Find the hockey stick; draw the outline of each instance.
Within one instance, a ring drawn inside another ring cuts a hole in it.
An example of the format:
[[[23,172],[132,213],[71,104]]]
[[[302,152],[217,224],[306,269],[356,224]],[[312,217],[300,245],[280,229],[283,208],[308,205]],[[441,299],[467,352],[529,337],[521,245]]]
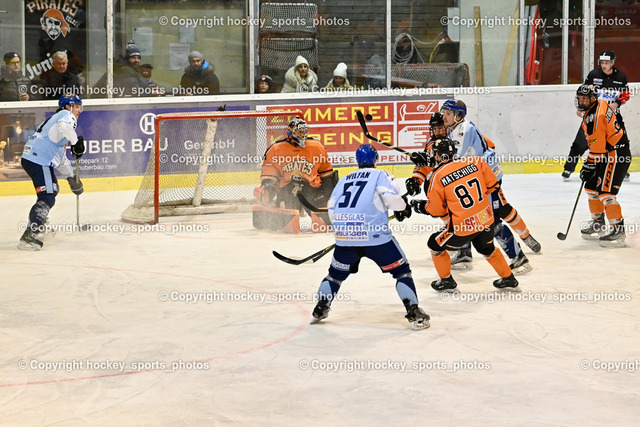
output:
[[[357,109],[356,114],[358,119],[365,136],[366,137],[371,140],[388,147],[407,155],[411,156],[412,153],[404,150],[400,148],[387,143],[380,140],[371,135],[367,127],[364,115],[363,115],[362,111],[358,110]]]
[[[572,222],[576,208],[582,192],[585,183],[586,182],[582,181],[576,200],[573,208],[566,232],[564,233],[559,232],[557,235],[557,238],[562,241],[566,239]]]
[[[313,212],[324,213],[324,212],[328,212],[328,208],[320,208],[316,207],[313,205],[304,197],[302,193],[298,193],[297,195],[298,199],[303,206]]]
[[[272,253],[275,257],[284,262],[290,264],[294,265],[298,265],[310,262],[310,263],[314,263],[331,251],[335,248],[336,244],[335,243],[302,259],[295,259],[287,257],[281,254],[274,250]],[[391,220],[395,218],[393,215],[388,218]]]
[[[76,194],[76,221],[79,231],[84,231],[88,230],[89,224],[82,224],[82,226],[80,222],[79,207],[79,201],[80,195]],[[75,179],[77,185],[79,182],[79,160],[77,157],[75,160],[75,170],[76,174]]]

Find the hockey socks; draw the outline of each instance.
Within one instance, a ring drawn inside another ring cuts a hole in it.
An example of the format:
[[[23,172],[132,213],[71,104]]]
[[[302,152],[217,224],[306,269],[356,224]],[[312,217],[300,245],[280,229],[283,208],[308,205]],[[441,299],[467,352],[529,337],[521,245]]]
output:
[[[498,275],[502,278],[506,278],[512,275],[512,272],[504,257],[500,251],[496,247],[495,250],[488,256],[486,258]]]
[[[432,251],[431,250],[431,254],[433,262],[439,277],[444,278],[451,276],[451,258],[448,252],[445,250],[440,252]]]

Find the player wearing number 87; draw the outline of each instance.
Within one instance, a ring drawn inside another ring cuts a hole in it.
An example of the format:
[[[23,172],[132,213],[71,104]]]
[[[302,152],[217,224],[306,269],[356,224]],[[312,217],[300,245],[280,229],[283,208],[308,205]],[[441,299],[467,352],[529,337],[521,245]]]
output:
[[[39,250],[44,245],[37,237],[37,233],[42,230],[50,210],[55,205],[55,199],[59,189],[54,169],[63,177],[67,178],[73,192],[78,195],[82,193],[83,189],[81,181],[75,177],[65,152],[66,145],[70,144],[73,155],[78,159],[83,153],[83,139],[76,134],[77,120],[82,111],[82,101],[79,96],[71,94],[65,94],[60,97],[59,108],[54,115],[44,121],[26,143],[22,155],[21,164],[31,179],[36,190],[37,200],[29,212],[29,222],[17,248],[27,250]]]
[[[328,211],[332,221],[336,244],[328,275],[321,282],[318,292],[318,303],[314,309],[312,323],[316,323],[327,317],[332,302],[339,291],[342,283],[352,273],[357,273],[361,258],[365,257],[374,261],[384,273],[390,273],[396,281],[396,290],[406,309],[406,317],[414,330],[427,328],[429,324],[429,316],[419,307],[416,291],[409,264],[398,243],[392,235],[389,225],[388,210],[393,210],[399,221],[412,214],[405,197],[400,195],[395,179],[391,174],[375,167],[378,157],[376,149],[370,145],[363,145],[356,152],[356,159],[360,169],[340,179],[331,195]]]
[[[427,191],[427,200],[412,200],[412,206],[416,212],[442,218],[449,216],[449,222],[440,230],[430,236],[427,245],[431,251],[432,258],[440,279],[432,283],[432,288],[438,291],[455,292],[457,285],[451,274],[451,258],[446,250],[457,249],[470,242],[479,253],[485,256],[500,278],[492,283],[497,288],[505,288],[516,289],[519,285],[501,252],[493,245],[494,233],[494,221],[490,193],[499,188],[499,183],[494,173],[487,163],[479,157],[470,157],[454,160],[456,152],[454,142],[447,138],[434,141],[433,150],[435,159],[438,164],[431,177]]]

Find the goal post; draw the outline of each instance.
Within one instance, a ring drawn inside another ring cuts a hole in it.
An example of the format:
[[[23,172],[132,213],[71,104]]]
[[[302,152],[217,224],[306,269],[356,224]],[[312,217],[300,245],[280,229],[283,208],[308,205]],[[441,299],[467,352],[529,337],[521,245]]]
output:
[[[160,114],[156,116],[154,141],[140,187],[133,202],[121,215],[123,222],[156,224],[160,216],[181,216],[239,211],[249,211],[254,203],[253,189],[258,185],[263,156],[268,146],[276,140],[284,137],[286,126],[293,117],[303,115],[299,110],[246,110],[240,111],[188,112]]]

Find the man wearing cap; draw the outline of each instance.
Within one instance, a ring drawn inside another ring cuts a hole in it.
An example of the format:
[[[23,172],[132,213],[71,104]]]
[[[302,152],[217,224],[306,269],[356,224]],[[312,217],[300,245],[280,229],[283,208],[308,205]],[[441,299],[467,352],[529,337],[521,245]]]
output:
[[[141,52],[132,40],[130,41],[126,48],[124,56],[116,60],[114,64],[114,93],[121,93],[125,96],[153,96],[157,94],[149,86],[147,80],[142,74],[140,70]]]
[[[214,67],[208,61],[204,60],[203,54],[197,51],[193,51],[188,55],[189,66],[185,68],[185,71],[180,81],[181,95],[216,95],[220,93],[220,86],[218,77],[214,72]]]
[[[607,101],[610,108],[614,111],[619,126],[626,131],[625,126],[620,111],[620,107],[629,100],[630,94],[626,76],[624,73],[613,66],[616,56],[614,50],[605,50],[600,55],[598,59],[599,67],[591,71],[583,84],[593,86],[599,98]],[[582,128],[580,127],[570,150],[562,175],[565,182],[575,170],[577,162],[588,148],[588,143]],[[583,111],[577,110],[578,115],[582,117]],[[627,182],[630,174],[627,173],[625,179]]]
[[[306,59],[300,55],[296,57],[295,65],[286,72],[284,84],[281,92],[286,93],[299,92],[306,93],[314,91],[317,89],[317,85],[318,79],[316,73],[310,69],[309,65]]]
[[[0,77],[0,101],[27,101],[34,98],[34,92],[31,91],[33,85],[32,81],[27,77],[22,74],[21,67],[21,58],[19,54],[15,52],[9,52],[4,55],[4,61],[6,65],[6,70],[3,69],[2,75]]]
[[[333,73],[333,79],[323,88],[327,91],[336,91],[352,89],[353,88],[347,78],[347,65],[342,62],[338,64]]]

